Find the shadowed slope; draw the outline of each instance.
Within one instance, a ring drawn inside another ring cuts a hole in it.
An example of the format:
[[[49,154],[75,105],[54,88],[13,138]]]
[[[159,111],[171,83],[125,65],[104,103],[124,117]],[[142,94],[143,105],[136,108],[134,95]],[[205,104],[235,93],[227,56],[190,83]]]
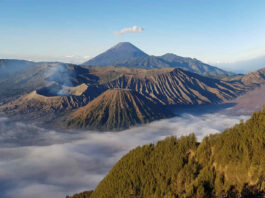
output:
[[[66,125],[71,128],[73,127],[110,130],[124,129],[137,124],[146,123],[154,120],[163,118],[171,116],[172,114],[163,109],[160,105],[156,105],[142,95],[136,92],[131,90],[117,89],[108,90],[87,105],[75,111],[66,122]]]
[[[8,78],[4,79],[0,79],[0,106],[1,102],[5,103],[18,97],[29,93],[33,91],[50,85],[55,82],[63,86],[68,86],[72,87],[77,86],[83,83],[85,83],[89,85],[93,85],[98,84],[98,77],[90,73],[88,69],[80,66],[70,64],[54,63],[44,64],[28,68],[20,71],[12,75]]]
[[[244,88],[239,84],[233,84],[222,81],[209,78],[205,77],[192,73],[181,70],[182,69],[164,69],[144,70],[136,74],[132,73],[123,75],[117,79],[105,84],[106,87],[111,88],[116,88],[131,89],[136,91],[148,97],[155,102],[166,104],[194,104],[215,103],[220,102],[224,100],[231,99],[243,92]]]
[[[115,66],[119,67],[138,68],[150,69],[157,68],[180,68],[184,70],[202,75],[206,76],[219,77],[228,76],[232,75],[232,73],[224,71],[224,70],[218,68],[204,63],[196,59],[191,58],[187,57],[183,57],[168,53],[162,56],[154,56],[140,57],[132,59],[124,60],[120,62],[115,64]]]
[[[0,79],[3,78],[5,78],[16,72],[30,67],[38,64],[38,63],[30,61],[23,60],[9,59],[0,59]]]
[[[133,68],[142,68],[146,69],[161,68],[181,68],[187,71],[193,72],[201,75],[217,77],[219,78],[224,76],[228,76],[232,75],[232,73],[204,63],[196,59],[185,57],[178,56],[174,54],[168,53],[162,56],[150,56],[146,54],[142,51],[130,43],[126,42],[121,42],[108,50],[102,53],[88,61],[82,64],[84,65],[97,66],[111,66]]]
[[[233,74],[230,72],[225,71],[221,69],[202,62],[194,58],[184,57],[178,56],[174,54],[170,53],[168,53],[164,55],[159,57],[160,58],[167,62],[170,66],[171,67],[177,67],[190,72],[196,73],[201,75],[210,76],[216,77],[216,76],[220,77],[221,76],[229,76]]]

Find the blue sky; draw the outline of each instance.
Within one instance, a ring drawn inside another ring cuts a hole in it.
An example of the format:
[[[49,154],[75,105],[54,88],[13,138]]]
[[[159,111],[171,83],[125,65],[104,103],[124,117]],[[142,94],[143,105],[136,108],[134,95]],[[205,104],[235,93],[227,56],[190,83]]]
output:
[[[157,0],[100,0],[95,1],[84,0],[0,0],[0,58],[17,58],[49,60],[60,60],[81,62],[94,56],[121,41],[129,41],[148,53],[154,55],[160,55],[169,52],[184,56],[194,57],[211,63],[236,61],[251,58],[265,54],[265,1],[261,0]],[[141,31],[132,33],[114,34],[125,28],[130,28],[134,26],[144,29]]]

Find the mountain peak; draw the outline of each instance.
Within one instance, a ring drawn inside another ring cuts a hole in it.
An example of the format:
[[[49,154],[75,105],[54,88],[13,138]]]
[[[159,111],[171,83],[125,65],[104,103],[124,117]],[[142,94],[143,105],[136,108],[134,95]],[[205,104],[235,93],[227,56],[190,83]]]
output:
[[[116,48],[127,47],[131,47],[138,48],[131,43],[129,42],[120,42],[113,47],[111,48]]]
[[[209,65],[198,60],[194,58],[186,57],[182,57],[172,53],[167,53],[161,56],[150,56],[142,51],[138,48],[129,42],[120,42],[108,50],[92,59],[82,64],[84,65],[99,66],[114,66],[118,67],[141,68],[149,69],[156,68],[175,68],[177,67],[182,69],[188,71],[202,75],[209,76],[228,76],[232,74],[216,67]]]
[[[148,55],[138,48],[132,44],[128,42],[121,42],[119,43],[108,50],[102,53],[88,61],[82,64],[87,65],[97,65],[99,66],[116,65],[116,63],[126,60],[130,59],[143,57],[147,57]]]
[[[148,54],[146,54],[141,50],[131,43],[129,42],[120,42],[114,46],[107,51],[111,50],[115,50],[120,53],[124,53],[125,51],[130,52],[141,54],[140,56],[133,57],[131,58],[136,58],[145,56]]]

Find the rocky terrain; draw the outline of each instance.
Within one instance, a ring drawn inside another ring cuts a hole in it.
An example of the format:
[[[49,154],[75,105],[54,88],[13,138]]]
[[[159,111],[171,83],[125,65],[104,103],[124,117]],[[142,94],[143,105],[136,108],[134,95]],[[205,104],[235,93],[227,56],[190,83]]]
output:
[[[118,130],[159,119],[172,116],[172,114],[165,109],[169,106],[211,104],[231,100],[258,86],[264,82],[262,70],[242,76],[220,80],[203,76],[177,68],[148,69],[100,66],[81,66],[70,64],[53,63],[49,64],[45,64],[31,67],[19,72],[6,79],[1,80],[0,111],[9,116],[19,119],[36,119],[43,122],[56,120],[56,125],[71,128],[84,128],[102,130]]]
[[[196,104],[215,103],[220,102],[227,99],[231,99],[235,97],[241,93],[245,89],[238,83],[233,83],[233,84],[218,80],[205,77],[176,68],[177,69],[163,69],[145,70],[141,70],[141,72],[122,75],[117,79],[105,84],[109,88],[123,88],[135,90],[156,102],[168,105],[169,104]]]
[[[125,129],[138,124],[143,124],[155,120],[172,116],[173,114],[168,111],[163,107],[161,105],[157,105],[141,94],[135,91],[126,89],[109,89],[101,95],[85,106],[76,110],[76,111],[71,114],[66,122],[67,127],[72,128],[86,128],[108,130]]]

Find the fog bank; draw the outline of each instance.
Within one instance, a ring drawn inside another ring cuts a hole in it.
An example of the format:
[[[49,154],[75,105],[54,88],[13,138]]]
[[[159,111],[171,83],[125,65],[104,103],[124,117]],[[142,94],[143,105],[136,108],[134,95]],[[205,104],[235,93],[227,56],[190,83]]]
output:
[[[94,189],[98,183],[108,172],[120,158],[130,150],[139,145],[150,143],[154,143],[168,136],[174,135],[178,137],[184,135],[195,133],[199,141],[206,135],[219,132],[240,122],[241,119],[245,120],[250,117],[245,115],[240,116],[230,115],[215,111],[204,113],[183,113],[176,117],[153,122],[149,124],[120,132],[107,132],[77,131],[58,131],[45,129],[32,124],[27,124],[20,122],[11,122],[5,117],[0,117],[0,185],[1,193],[0,197],[11,198],[19,196],[21,198],[48,198],[46,197],[60,198],[64,197],[68,194],[79,192],[90,189]]]

